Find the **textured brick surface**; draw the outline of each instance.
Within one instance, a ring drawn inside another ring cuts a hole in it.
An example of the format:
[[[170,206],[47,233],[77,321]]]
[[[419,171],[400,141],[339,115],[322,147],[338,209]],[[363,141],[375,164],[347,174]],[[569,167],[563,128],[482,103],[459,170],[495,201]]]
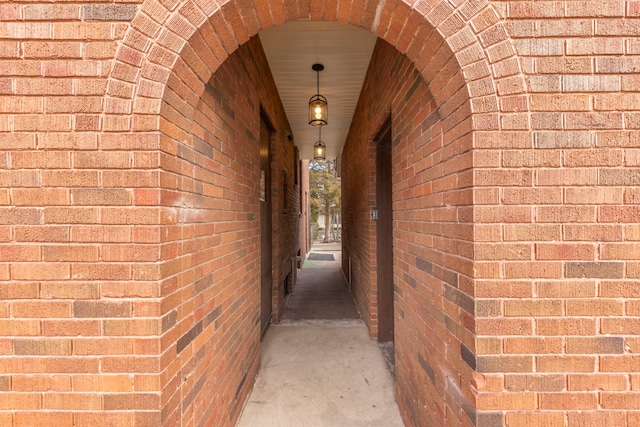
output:
[[[198,78],[186,68],[178,68],[179,80],[169,81],[165,119],[187,128],[180,130],[168,126],[164,146],[177,154],[175,158],[161,158],[161,166],[172,173],[162,184],[166,189],[160,193],[160,203],[171,208],[167,212],[170,239],[163,239],[161,254],[166,266],[163,288],[162,320],[164,358],[161,368],[167,377],[162,394],[162,425],[210,423],[214,425],[233,425],[255,377],[259,363],[260,259],[259,151],[260,115],[264,114],[274,130],[271,137],[273,202],[273,315],[277,322],[284,307],[285,279],[290,273],[298,248],[298,215],[290,214],[299,210],[298,187],[294,181],[295,146],[287,139],[288,125],[258,39],[254,38],[242,46],[228,58],[208,81],[202,94],[195,96],[183,82]],[[183,99],[194,103],[194,121],[188,124],[183,115],[188,109]],[[172,139],[173,132],[189,132],[191,143],[185,143],[182,138]],[[289,193],[283,194],[281,185],[283,176],[287,177]],[[175,207],[181,207],[174,216]]]
[[[293,146],[284,140],[285,119],[255,41],[245,45],[235,58],[230,55],[259,30],[300,18],[335,20],[366,28],[390,44],[374,63],[364,95],[376,100],[360,110],[352,132],[361,132],[362,145],[346,149],[343,163],[350,172],[352,234],[345,228],[346,253],[354,259],[354,291],[363,316],[376,336],[374,240],[371,222],[371,138],[389,112],[394,122],[394,235],[399,397],[407,425],[639,425],[636,379],[640,305],[634,285],[640,276],[639,229],[640,102],[638,1],[565,1],[409,2],[273,0],[187,3],[146,1],[129,3],[0,2],[0,278],[0,361],[0,424],[14,427],[41,425],[232,425],[254,377],[260,337],[254,324],[257,291],[247,285],[256,282],[259,253],[255,137],[260,104],[276,129],[273,171],[287,170],[289,195],[274,187],[274,206],[297,212]],[[284,295],[282,286],[296,254],[296,215],[274,215],[274,309],[277,320]]]
[[[447,404],[475,422],[475,412],[467,394],[471,391],[465,385],[460,389],[455,388],[442,370],[454,370],[464,375],[470,373],[469,367],[476,365],[471,331],[462,318],[471,318],[475,308],[468,289],[470,259],[464,260],[465,252],[463,248],[460,261],[450,257],[449,247],[470,248],[472,229],[463,225],[454,226],[456,219],[471,202],[471,194],[464,190],[465,172],[471,166],[470,157],[464,154],[470,149],[470,140],[464,137],[455,139],[453,125],[447,131],[430,90],[408,60],[404,58],[389,44],[378,41],[343,154],[343,261],[351,257],[353,276],[352,289],[360,311],[368,324],[373,338],[377,335],[377,299],[375,259],[376,224],[371,218],[370,211],[375,208],[375,145],[371,142],[385,121],[391,116],[392,138],[394,233],[394,281],[396,286],[395,323],[396,367],[399,394],[398,401],[405,420],[416,425],[430,425],[440,418],[438,409]],[[524,365],[514,359],[512,366],[505,360],[478,360],[483,372],[518,369]],[[446,354],[445,345],[456,346],[456,356]],[[433,240],[438,238],[443,246],[433,247]],[[443,49],[436,54],[448,56],[451,52]],[[449,139],[451,144],[446,148],[442,142]],[[461,116],[459,126],[469,117]],[[446,75],[434,78],[446,80]],[[529,357],[530,372],[533,360]]]
[[[465,151],[458,145],[435,158],[429,155],[439,148],[421,149],[432,137],[417,118],[404,122],[405,113],[418,103],[422,106],[416,117],[426,117],[432,106],[426,101],[416,101],[401,86],[410,77],[398,77],[401,61],[374,56],[363,94],[369,101],[362,101],[354,123],[352,147],[345,149],[345,216],[359,226],[358,232],[345,231],[345,248],[358,263],[354,289],[360,308],[375,334],[375,230],[366,213],[375,207],[373,151],[367,144],[390,111],[394,126],[394,212],[394,233],[396,304],[396,339],[400,402],[410,426],[433,423],[448,406],[439,400],[447,392],[446,381],[439,389],[430,387],[439,376],[432,366],[447,366],[451,359],[435,363],[439,347],[458,348],[458,342],[450,343],[450,336],[464,337],[464,328],[474,324],[469,333],[486,340],[464,345],[463,364],[447,367],[463,378],[469,368],[509,374],[509,381],[490,390],[508,392],[530,390],[555,392],[530,399],[534,395],[484,399],[479,383],[475,423],[488,422],[492,425],[578,425],[599,420],[599,370],[636,370],[637,359],[622,357],[632,351],[638,323],[624,316],[634,316],[636,292],[630,292],[624,281],[636,276],[637,241],[630,226],[625,234],[624,225],[637,222],[635,156],[639,142],[621,127],[629,125],[640,105],[634,97],[620,91],[639,89],[627,78],[635,52],[625,50],[623,37],[637,31],[620,19],[629,13],[621,0],[601,5],[565,2],[515,2],[492,3],[503,22],[522,67],[510,68],[525,75],[527,86],[505,79],[494,82],[500,97],[497,121],[488,114],[489,100],[476,98],[492,84],[474,80],[475,74],[464,70],[472,100],[474,138],[472,200],[477,205],[466,213],[441,194],[449,170],[439,164]],[[455,67],[443,67],[421,73],[433,95],[441,123],[460,123],[461,112],[446,107],[456,95],[438,96],[446,86],[433,86],[433,81],[455,81]],[[465,286],[478,318],[469,321],[441,271],[441,267],[459,269],[458,280],[468,274]],[[493,69],[494,75],[507,69],[509,47],[498,44],[484,48],[490,62],[505,62]],[[474,222],[474,228],[469,251],[460,243],[468,217]],[[536,384],[518,385],[514,371],[522,379],[526,371],[537,371]],[[461,140],[453,126],[444,126],[444,145]],[[455,245],[448,242],[447,219],[456,222]],[[411,154],[401,151],[405,131],[411,132]],[[558,373],[581,372],[580,386]],[[483,41],[500,40],[493,28],[480,34]],[[458,311],[442,313],[441,301],[458,305]],[[401,50],[404,43],[388,32],[385,38]],[[530,89],[530,105],[513,95]],[[607,396],[611,409],[622,404],[622,397]],[[464,256],[470,252],[474,270],[464,269]],[[478,26],[490,13],[477,14],[470,22]],[[440,168],[429,175],[423,172],[423,165]],[[611,414],[609,420],[626,420],[619,412]],[[446,249],[454,247],[456,256],[447,260]],[[494,410],[507,410],[506,417],[492,416]],[[581,393],[564,393],[572,383]],[[529,110],[529,119],[513,112]],[[448,39],[454,51],[459,38]],[[604,26],[595,31],[591,18]],[[404,335],[412,336],[412,344],[404,344]],[[407,216],[417,225],[405,227]],[[621,393],[631,388],[620,381]],[[457,171],[464,170],[464,164],[457,160]],[[464,56],[458,55],[459,65],[464,67]],[[429,413],[432,421],[419,421]],[[418,70],[426,63],[417,58]],[[371,106],[380,103],[384,113]],[[465,185],[460,174],[456,185]],[[538,409],[555,412],[527,412]]]
[[[135,28],[153,32],[153,25],[131,4],[40,5],[0,4],[1,19],[38,21],[31,24],[2,23],[0,51],[0,113],[14,113],[11,126],[0,116],[0,277],[0,328],[6,338],[0,339],[1,374],[0,387],[0,424],[12,426],[167,425],[205,423],[233,425],[257,371],[260,333],[256,321],[259,305],[259,202],[258,143],[261,108],[274,128],[272,143],[274,177],[287,170],[289,194],[280,192],[281,179],[274,178],[274,314],[276,322],[283,307],[285,278],[290,275],[297,250],[300,176],[294,144],[286,138],[288,125],[257,38],[247,43],[221,67],[209,45],[196,45],[210,69],[193,74],[189,67],[200,61],[187,50],[166,90],[166,107],[160,120],[158,102],[147,97],[134,103],[122,98],[136,93],[134,84],[148,38],[125,34]],[[163,86],[152,82],[164,74],[163,69],[148,69],[139,85],[144,96],[163,94]],[[170,50],[176,46],[167,41],[167,55],[152,60],[171,66]],[[117,80],[105,80],[115,57],[120,61],[111,75]],[[202,77],[201,94],[187,87]],[[122,39],[129,45],[116,52],[115,45]],[[248,91],[252,95],[236,99],[235,94]]]

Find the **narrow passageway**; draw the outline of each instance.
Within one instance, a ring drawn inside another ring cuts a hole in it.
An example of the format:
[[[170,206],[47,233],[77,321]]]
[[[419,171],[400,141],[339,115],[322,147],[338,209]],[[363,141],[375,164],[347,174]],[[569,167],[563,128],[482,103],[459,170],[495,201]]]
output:
[[[368,330],[360,318],[340,270],[339,244],[317,244],[312,248],[311,257],[299,272],[298,281],[287,303],[282,323],[268,327],[263,343],[261,369],[237,426],[242,427],[355,427],[361,426],[394,427],[403,426],[394,395],[394,384],[378,346],[370,340]]]
[[[353,300],[346,287],[340,267],[341,263],[340,243],[328,243],[326,244],[315,244],[298,275],[298,282],[293,293],[289,296],[283,316],[283,320],[339,319],[360,319]]]

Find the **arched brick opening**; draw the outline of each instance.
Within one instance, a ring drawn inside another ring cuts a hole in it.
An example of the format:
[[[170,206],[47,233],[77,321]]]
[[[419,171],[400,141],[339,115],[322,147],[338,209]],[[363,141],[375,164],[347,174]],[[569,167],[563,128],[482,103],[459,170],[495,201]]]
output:
[[[514,49],[497,13],[488,1],[466,2],[454,8],[445,2],[417,2],[411,6],[403,2],[387,2],[363,4],[346,2],[334,7],[304,2],[285,5],[278,2],[255,5],[249,3],[228,1],[222,5],[190,2],[177,2],[171,6],[143,7],[133,20],[133,26],[124,37],[124,42],[118,51],[107,89],[108,102],[105,111],[107,115],[131,111],[144,125],[143,129],[160,129],[149,116],[159,114],[164,104],[172,105],[172,95],[165,93],[165,86],[173,76],[193,85],[185,88],[181,99],[185,104],[173,106],[189,118],[188,104],[193,108],[209,77],[228,56],[257,32],[293,19],[332,20],[368,29],[406,55],[430,87],[438,105],[461,106],[460,101],[449,99],[452,93],[440,90],[453,79],[459,87],[465,86],[470,108],[474,114],[474,130],[528,128],[525,112],[528,108],[525,85]],[[499,103],[498,96],[509,98]],[[130,123],[130,129],[140,129]]]
[[[435,186],[444,186],[443,197],[434,207],[435,216],[450,217],[452,204],[454,217],[467,222],[473,210],[472,196],[474,131],[527,127],[525,87],[513,49],[495,10],[486,2],[465,2],[455,9],[445,2],[408,5],[403,2],[343,2],[333,7],[323,3],[229,2],[219,6],[213,2],[184,2],[167,5],[144,3],[118,51],[108,86],[105,123],[121,121],[123,111],[131,111],[129,131],[118,136],[134,146],[140,134],[145,133],[159,151],[160,185],[156,199],[166,232],[176,234],[159,247],[168,255],[160,274],[163,327],[161,371],[161,422],[167,425],[200,419],[222,425],[235,421],[258,365],[258,330],[249,323],[225,326],[242,329],[240,342],[229,332],[210,338],[219,328],[206,320],[214,314],[214,303],[204,303],[200,296],[180,301],[193,281],[210,280],[222,271],[210,249],[188,247],[188,238],[200,237],[198,244],[209,247],[226,243],[202,238],[202,234],[213,229],[213,212],[203,193],[219,192],[218,200],[225,200],[224,192],[232,191],[235,181],[245,187],[258,178],[250,172],[240,179],[236,154],[219,156],[229,146],[214,151],[210,159],[201,160],[207,125],[221,125],[217,132],[225,134],[215,92],[215,81],[224,82],[228,64],[258,31],[293,19],[332,20],[369,29],[406,60],[404,69],[427,102],[418,106],[405,105],[399,113],[415,120],[438,116],[429,143],[439,139],[435,173],[446,171],[444,179],[435,178]],[[433,348],[420,344],[399,354],[415,359],[402,365],[400,375],[432,380],[433,388],[427,390],[415,383],[399,380],[402,411],[407,422],[420,424],[430,419],[475,421],[471,368],[461,359],[461,342],[469,352],[475,352],[472,314],[460,308],[473,299],[473,229],[471,225],[443,237],[453,244],[434,265],[440,280],[448,273],[460,278],[463,290],[454,290],[457,305],[439,323],[444,337],[452,327],[453,347],[433,360],[424,358]],[[234,268],[243,272],[240,281],[255,282],[256,269],[241,269],[241,264],[257,260],[256,226],[244,223],[243,236],[250,250]],[[415,247],[395,256],[416,277],[426,272],[419,260],[431,264],[429,255],[416,256]],[[420,135],[408,129],[397,156],[421,161],[412,150]],[[375,303],[364,301],[359,304],[374,335],[376,326]],[[255,295],[244,291],[241,305],[242,310],[252,306]],[[200,371],[213,368],[220,371],[221,385]],[[207,328],[208,341],[191,340]],[[248,356],[241,361],[232,355],[241,348]],[[414,212],[409,199],[400,211]],[[433,372],[432,364],[441,363],[442,374]],[[237,283],[223,270],[227,285]],[[397,184],[400,190],[411,184],[408,180]],[[416,165],[412,164],[397,174],[401,176]],[[279,128],[277,138],[283,138],[285,128]],[[250,202],[244,209],[256,215]],[[201,178],[214,169],[217,176]],[[246,160],[254,165],[258,162],[250,156]],[[202,408],[210,401],[216,407]],[[423,369],[417,377],[412,369]],[[207,354],[218,349],[219,356]],[[444,298],[440,289],[437,299]]]
[[[264,28],[300,18],[335,20],[369,29],[404,55],[428,86],[415,89],[439,107],[447,102],[436,81],[465,82],[451,106],[462,113],[455,122],[472,160],[472,268],[467,295],[473,296],[475,314],[462,329],[442,315],[446,328],[473,331],[475,348],[451,348],[449,361],[464,374],[446,378],[415,354],[416,378],[441,384],[454,394],[456,384],[471,383],[446,402],[470,402],[457,410],[439,404],[437,414],[463,424],[477,409],[476,425],[639,425],[638,324],[639,230],[638,82],[637,3],[628,1],[578,2],[309,1],[163,2],[0,2],[0,281],[0,425],[157,425],[191,421],[195,415],[230,425],[251,383],[252,367],[240,366],[223,379],[220,370],[200,381],[204,361],[238,362],[237,353],[257,354],[257,344],[222,322],[215,323],[217,302],[238,300],[237,260],[256,256],[252,245],[220,253],[223,233],[244,233],[252,227],[216,229],[194,206],[203,203],[195,177],[221,163],[195,161],[197,139],[207,135],[195,127],[212,96],[205,88],[214,70],[239,64],[229,55],[250,47],[249,36]],[[209,306],[204,294],[216,278],[234,287]],[[237,180],[228,180],[206,190],[228,195]],[[451,290],[441,303],[450,307],[467,300]],[[214,276],[210,255],[222,258],[224,274]],[[422,280],[442,286],[445,281],[417,268]],[[228,333],[230,340],[208,340],[214,331]],[[405,236],[423,240],[426,234],[410,229]],[[417,298],[410,299],[416,309],[429,307]],[[246,312],[230,310],[232,320]],[[412,274],[400,278],[410,286]],[[467,229],[454,223],[453,232]]]

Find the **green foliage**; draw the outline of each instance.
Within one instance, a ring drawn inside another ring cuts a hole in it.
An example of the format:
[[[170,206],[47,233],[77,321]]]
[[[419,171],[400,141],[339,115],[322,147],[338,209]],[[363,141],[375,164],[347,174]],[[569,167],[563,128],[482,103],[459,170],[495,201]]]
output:
[[[318,217],[322,212],[325,216],[325,220],[327,227],[329,226],[333,215],[340,212],[341,194],[341,185],[340,181],[336,176],[334,162],[329,160],[314,160],[310,162],[310,176],[309,174],[310,187],[311,222],[317,224]],[[324,242],[328,242],[329,233],[325,230]]]

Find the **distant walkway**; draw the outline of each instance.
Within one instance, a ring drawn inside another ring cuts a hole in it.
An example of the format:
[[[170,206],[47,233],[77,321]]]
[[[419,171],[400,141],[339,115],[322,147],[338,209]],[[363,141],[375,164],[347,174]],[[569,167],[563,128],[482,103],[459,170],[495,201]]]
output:
[[[315,243],[308,255],[303,265],[303,269],[314,268],[334,268],[341,269],[341,242],[332,242],[330,243]],[[333,260],[324,259],[328,256],[333,257]]]
[[[302,268],[298,274],[298,281],[287,303],[283,318],[285,320],[336,319],[361,319],[353,300],[346,286],[341,270],[334,268]]]
[[[304,268],[299,271],[298,281],[289,300],[281,324],[269,326],[263,342],[261,369],[237,427],[403,427],[394,397],[394,385],[377,344],[369,339],[368,331],[360,318],[342,276],[339,261],[316,261],[324,264],[320,267]],[[311,252],[332,253],[337,255],[332,248],[315,245]]]

